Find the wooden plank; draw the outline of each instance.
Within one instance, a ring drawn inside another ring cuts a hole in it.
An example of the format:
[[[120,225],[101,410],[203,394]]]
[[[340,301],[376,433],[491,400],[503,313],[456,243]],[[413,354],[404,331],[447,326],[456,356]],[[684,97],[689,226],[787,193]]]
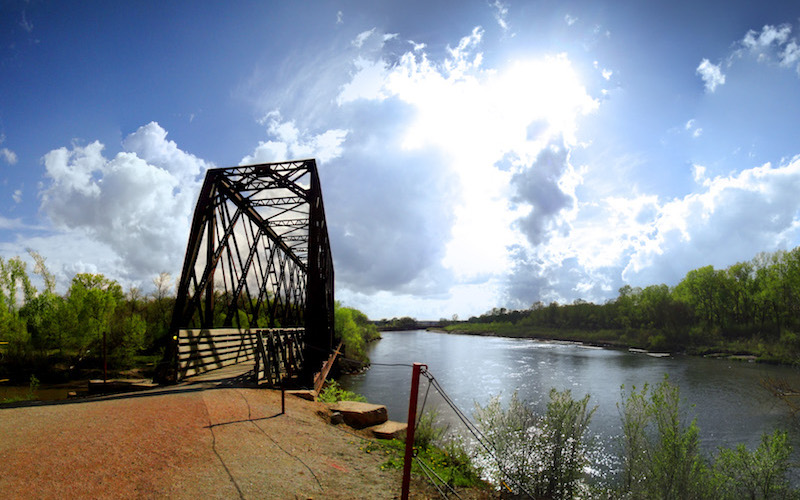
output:
[[[254,358],[250,357],[246,359],[221,361],[219,362],[204,363],[188,361],[179,363],[179,372],[185,377],[191,376],[193,374],[200,373],[236,364]]]
[[[179,360],[179,365],[188,363],[195,364],[210,364],[230,362],[234,363],[240,361],[254,358],[254,352],[244,353],[240,355],[232,355],[221,357],[201,356],[186,358]]]
[[[197,352],[229,350],[239,348],[253,349],[256,345],[255,341],[251,341],[250,339],[244,340],[239,340],[235,341],[230,341],[219,343],[205,343],[190,345],[179,345],[178,350],[179,354]]]

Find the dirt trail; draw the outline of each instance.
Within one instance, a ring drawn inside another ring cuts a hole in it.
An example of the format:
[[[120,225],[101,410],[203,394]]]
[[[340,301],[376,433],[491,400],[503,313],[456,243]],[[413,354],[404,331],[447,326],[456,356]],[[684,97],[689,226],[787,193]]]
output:
[[[330,426],[318,413],[324,405],[286,396],[286,414],[281,414],[280,392],[263,389],[207,386],[200,385],[117,396],[98,400],[67,401],[55,404],[0,409],[0,490],[3,498],[279,498],[399,498],[400,472],[394,469],[380,470],[385,458],[378,453],[367,453],[362,450],[367,441],[339,427]],[[432,498],[436,492],[416,479],[412,488],[412,498]]]

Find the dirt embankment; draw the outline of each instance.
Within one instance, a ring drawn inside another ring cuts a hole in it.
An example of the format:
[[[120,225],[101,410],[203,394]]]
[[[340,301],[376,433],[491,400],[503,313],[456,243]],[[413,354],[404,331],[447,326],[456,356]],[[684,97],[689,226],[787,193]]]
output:
[[[386,461],[379,451],[364,452],[368,440],[342,427],[329,425],[319,413],[325,409],[324,405],[286,396],[286,414],[281,414],[280,392],[253,388],[216,388],[197,385],[89,400],[0,409],[0,490],[5,498],[294,498],[400,498],[401,471],[380,466]],[[412,498],[435,498],[437,492],[417,478],[412,487]]]

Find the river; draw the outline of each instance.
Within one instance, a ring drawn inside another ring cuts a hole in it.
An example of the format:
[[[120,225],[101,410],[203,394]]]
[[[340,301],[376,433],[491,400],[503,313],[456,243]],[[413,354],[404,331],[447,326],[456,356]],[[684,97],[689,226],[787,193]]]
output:
[[[391,420],[406,421],[412,362],[422,362],[462,411],[471,416],[476,403],[484,405],[498,393],[505,404],[514,391],[539,410],[544,409],[550,388],[569,389],[576,400],[590,394],[590,406],[598,406],[589,429],[609,451],[622,431],[617,403],[621,401],[621,385],[627,388],[659,383],[666,374],[671,382],[679,386],[687,417],[696,418],[704,450],[711,453],[719,447],[744,443],[751,448],[758,445],[762,432],[771,433],[777,428],[788,431],[797,457],[800,450],[800,427],[784,403],[773,396],[760,385],[761,378],[768,377],[787,379],[793,386],[800,387],[800,371],[790,367],[765,365],[743,361],[684,356],[658,358],[622,350],[597,348],[570,343],[437,333],[419,330],[407,332],[382,332],[382,339],[371,344],[367,351],[374,366],[362,374],[343,377],[342,384],[345,388],[364,395],[369,401],[386,405]],[[453,413],[443,405],[441,398],[431,388],[425,408],[437,407],[442,420],[450,424],[453,430],[467,431],[459,427]],[[427,387],[427,379],[421,381],[421,399]]]

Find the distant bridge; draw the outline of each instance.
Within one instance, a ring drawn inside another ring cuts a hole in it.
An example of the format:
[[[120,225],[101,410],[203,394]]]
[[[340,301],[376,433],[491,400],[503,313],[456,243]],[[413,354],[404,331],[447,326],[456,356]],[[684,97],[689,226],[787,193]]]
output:
[[[163,380],[177,381],[193,374],[252,359],[256,360],[256,378],[274,383],[285,375],[297,375],[307,386],[332,350],[334,329],[334,272],[321,189],[315,159],[302,160],[208,170],[194,213],[170,329],[171,340],[160,375]]]

